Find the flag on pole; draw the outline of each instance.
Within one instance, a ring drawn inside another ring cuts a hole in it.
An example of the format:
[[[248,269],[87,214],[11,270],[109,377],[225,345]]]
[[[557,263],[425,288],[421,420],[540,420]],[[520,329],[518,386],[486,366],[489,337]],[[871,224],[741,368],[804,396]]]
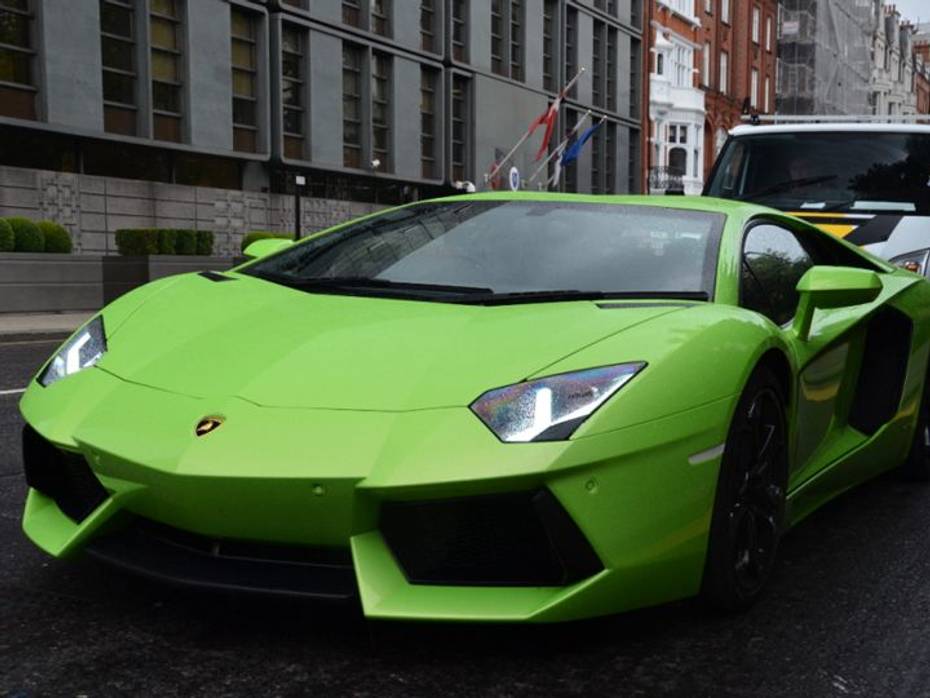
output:
[[[559,112],[562,100],[562,94],[560,94],[552,103],[547,110],[536,119],[531,126],[530,131],[531,134],[541,125],[545,124],[545,131],[543,140],[535,157],[535,161],[539,161],[547,152],[551,138]]]
[[[560,163],[563,167],[576,160],[579,156],[584,146],[604,123],[604,118],[587,128],[578,139],[567,148],[560,159]]]

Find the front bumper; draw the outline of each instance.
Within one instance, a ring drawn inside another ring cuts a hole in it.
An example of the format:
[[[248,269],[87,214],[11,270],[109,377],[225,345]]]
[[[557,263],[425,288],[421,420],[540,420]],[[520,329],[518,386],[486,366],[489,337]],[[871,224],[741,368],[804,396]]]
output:
[[[58,450],[84,461],[107,494],[81,518],[35,488],[30,489],[23,524],[29,538],[57,557],[82,549],[128,569],[184,584],[331,598],[360,597],[365,615],[376,618],[509,621],[557,621],[619,611],[691,595],[699,589],[719,459],[691,466],[688,457],[723,442],[730,401],[721,401],[662,420],[562,443],[501,444],[464,408],[385,413],[266,408],[235,398],[192,398],[129,383],[94,368],[45,389],[32,387],[20,405],[27,424]],[[543,519],[540,528],[520,527],[527,517],[516,504],[499,507],[496,521],[488,512],[454,517],[458,527],[451,535],[470,551],[470,569],[448,563],[435,535],[417,538],[416,516],[401,527],[390,523],[389,512],[420,507],[421,522],[440,521],[445,514],[428,508],[437,502],[486,502],[494,496],[521,497],[548,494],[564,516],[557,525]],[[547,575],[513,579],[475,574],[475,564],[491,560],[512,574],[528,566],[513,563],[522,548]],[[248,557],[217,554],[209,540],[226,547],[248,545],[289,551],[286,560],[264,554]],[[224,416],[224,427],[200,439],[193,434],[196,423],[206,415]],[[200,543],[179,547],[150,531],[175,531]],[[334,556],[340,563],[290,560],[293,551]],[[540,540],[547,541],[562,574],[539,559]],[[461,536],[476,530],[486,524],[485,536]]]

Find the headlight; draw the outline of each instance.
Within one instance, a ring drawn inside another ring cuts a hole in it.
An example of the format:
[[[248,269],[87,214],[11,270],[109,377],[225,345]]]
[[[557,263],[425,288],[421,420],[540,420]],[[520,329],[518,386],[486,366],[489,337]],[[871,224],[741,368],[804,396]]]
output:
[[[889,261],[897,266],[920,275],[925,275],[927,269],[928,255],[930,255],[930,250],[925,249],[920,251],[910,253],[893,258]]]
[[[89,322],[73,337],[64,345],[48,364],[39,378],[39,383],[46,387],[64,378],[96,364],[105,353],[107,349],[103,319],[99,316]]]
[[[580,424],[647,365],[639,362],[592,369],[552,376],[489,391],[477,399],[471,406],[472,411],[504,442],[554,441],[568,439]]]

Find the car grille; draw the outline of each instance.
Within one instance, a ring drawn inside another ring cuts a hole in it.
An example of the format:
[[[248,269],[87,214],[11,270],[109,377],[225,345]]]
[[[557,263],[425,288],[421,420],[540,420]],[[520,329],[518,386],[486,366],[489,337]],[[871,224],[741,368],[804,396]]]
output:
[[[538,491],[422,502],[385,502],[381,509],[380,530],[409,581],[415,584],[478,586],[564,586],[591,577],[604,567],[585,537],[548,489]]]
[[[30,487],[53,499],[64,514],[78,523],[87,518],[110,495],[93,473],[83,455],[59,449],[43,437],[31,427],[26,424],[22,436],[24,470],[27,483]]]
[[[180,586],[336,601],[356,597],[357,589],[350,551],[343,548],[321,548],[229,540],[192,533],[139,517],[134,517],[124,528],[89,541],[86,550],[92,557],[130,572]]]

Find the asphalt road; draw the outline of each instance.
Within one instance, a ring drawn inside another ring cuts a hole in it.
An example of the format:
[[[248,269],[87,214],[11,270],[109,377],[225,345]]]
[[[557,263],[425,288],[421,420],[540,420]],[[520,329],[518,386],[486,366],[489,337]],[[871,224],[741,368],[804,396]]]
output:
[[[25,490],[20,467],[18,396],[0,394],[0,696],[65,695],[251,696],[296,695],[646,695],[731,696],[930,695],[930,488],[909,486],[887,476],[846,495],[813,516],[785,539],[778,573],[767,597],[748,614],[726,617],[710,614],[691,601],[590,622],[539,628],[368,623],[354,607],[327,607],[180,591],[129,577],[82,559],[56,562],[27,543],[18,523]],[[14,343],[0,339],[0,391],[22,387],[55,343]]]

